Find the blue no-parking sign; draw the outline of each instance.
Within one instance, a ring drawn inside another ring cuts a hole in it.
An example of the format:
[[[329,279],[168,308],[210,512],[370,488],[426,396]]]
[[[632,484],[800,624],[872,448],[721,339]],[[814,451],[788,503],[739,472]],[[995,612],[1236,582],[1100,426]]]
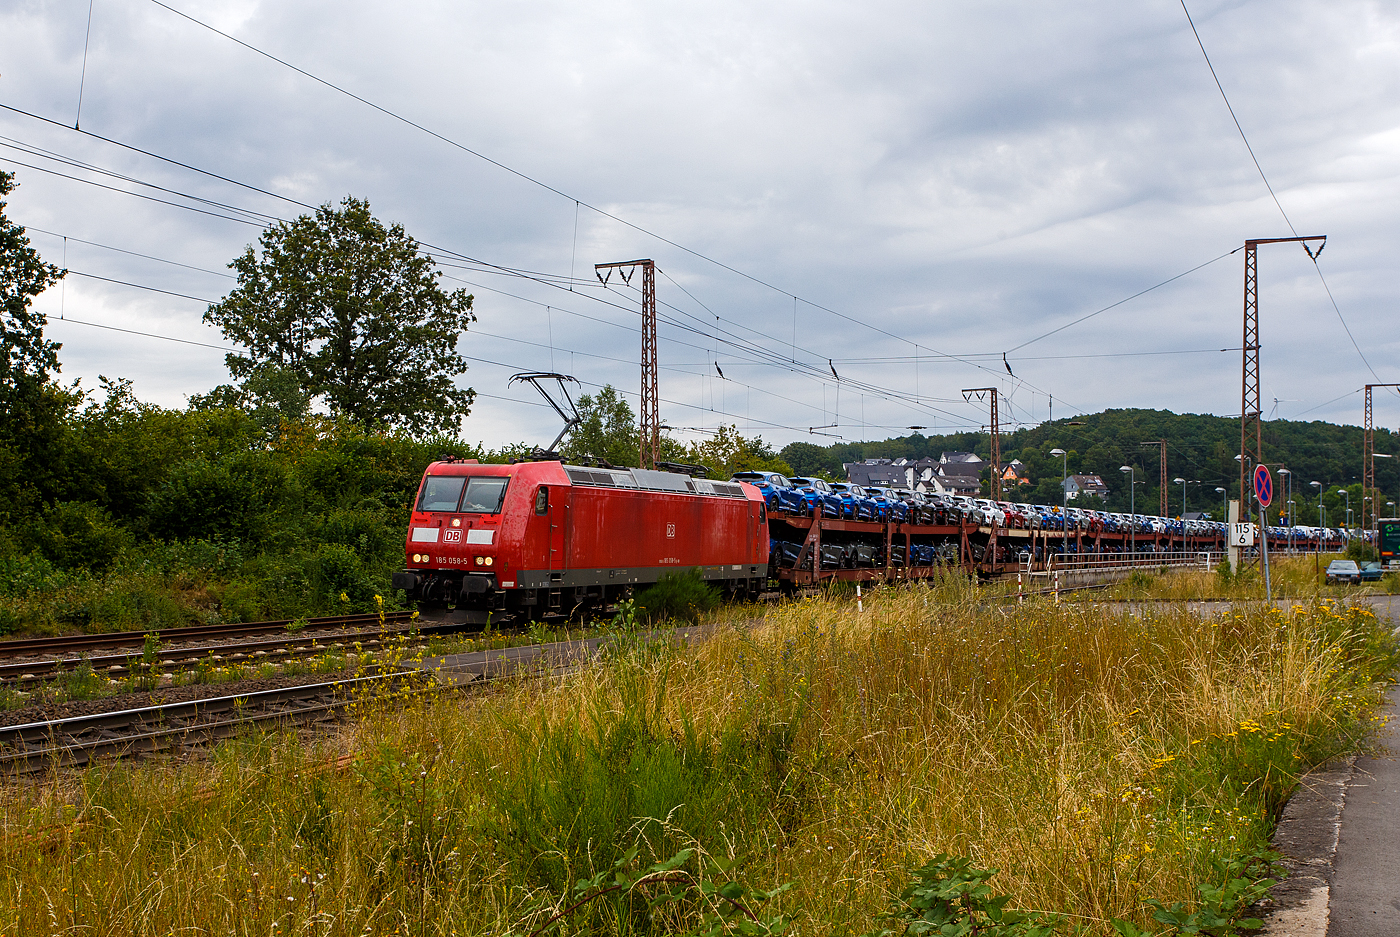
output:
[[[1254,491],[1259,504],[1263,507],[1269,507],[1272,496],[1272,479],[1266,465],[1257,465],[1254,471],[1253,480]]]

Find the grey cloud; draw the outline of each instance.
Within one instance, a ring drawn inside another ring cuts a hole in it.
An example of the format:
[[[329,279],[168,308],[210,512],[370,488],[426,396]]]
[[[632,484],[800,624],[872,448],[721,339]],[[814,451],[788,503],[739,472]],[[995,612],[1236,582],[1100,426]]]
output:
[[[315,204],[355,194],[423,240],[500,264],[588,277],[593,263],[649,255],[699,300],[777,354],[795,344],[813,361],[925,354],[918,364],[848,363],[842,376],[947,399],[994,376],[1011,392],[999,352],[1254,238],[1287,232],[1238,137],[1178,7],[1111,4],[669,4],[535,4],[189,3],[180,8],[591,203],[788,290],[908,339],[903,342],[799,303],[795,341],[792,300],[596,214],[563,200],[310,82],[145,2],[96,6],[83,126]],[[1192,10],[1242,122],[1299,231],[1333,235],[1323,263],[1345,315],[1383,379],[1395,378],[1392,328],[1400,17],[1378,3],[1196,2]],[[1238,408],[1238,356],[1075,359],[1030,356],[1229,347],[1239,344],[1239,255],[1015,354],[1017,415],[1045,417],[1044,390],[1085,409],[1131,405],[1231,413]],[[750,363],[712,334],[707,311],[662,278],[660,297],[694,315],[689,330],[662,325],[662,393],[672,425],[715,426],[725,409],[778,443],[806,435],[792,430],[830,421],[834,383]],[[480,330],[545,346],[467,335],[466,354],[534,369],[565,366],[585,380],[636,389],[636,333],[569,315],[577,311],[631,328],[636,314],[597,303],[593,287],[563,293],[531,281],[445,271],[534,301],[477,288]],[[21,222],[217,270],[256,237],[257,230],[23,171],[11,211]],[[1317,404],[1369,380],[1305,258],[1279,247],[1264,254],[1265,394]],[[75,108],[84,12],[72,4],[30,3],[0,16],[0,101],[66,120]],[[224,379],[220,352],[60,325],[67,377],[125,374],[145,396],[171,405]],[[5,115],[0,133],[196,194],[286,216],[295,207],[194,176],[62,131]],[[223,344],[200,324],[198,303],[74,279],[62,303],[109,324]],[[70,266],[200,297],[227,288],[221,278],[69,244]],[[550,413],[485,398],[463,432],[491,443],[552,437]],[[927,409],[842,390],[841,435],[859,436],[862,402],[869,434],[932,419]],[[508,368],[480,363],[466,377],[478,390],[509,397]],[[985,371],[933,358],[930,350],[988,354]],[[1355,422],[1353,400],[1310,414]],[[959,402],[935,404],[974,425],[979,413]],[[717,352],[730,381],[720,381],[709,361]],[[60,244],[34,236],[51,260]]]

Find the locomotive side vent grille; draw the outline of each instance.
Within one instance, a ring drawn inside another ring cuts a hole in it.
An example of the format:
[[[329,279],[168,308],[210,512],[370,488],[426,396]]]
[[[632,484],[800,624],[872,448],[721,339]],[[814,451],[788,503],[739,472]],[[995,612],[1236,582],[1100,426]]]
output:
[[[597,471],[585,468],[570,467],[565,470],[573,483],[591,486],[614,487],[613,473],[605,471]]]
[[[689,484],[690,478],[670,472],[635,469],[631,472],[639,487],[653,490],[689,493],[691,489]]]
[[[734,483],[689,478],[675,473],[637,469],[626,471],[607,471],[567,465],[565,470],[573,485],[597,487],[638,489],[737,498],[744,498],[741,486]]]

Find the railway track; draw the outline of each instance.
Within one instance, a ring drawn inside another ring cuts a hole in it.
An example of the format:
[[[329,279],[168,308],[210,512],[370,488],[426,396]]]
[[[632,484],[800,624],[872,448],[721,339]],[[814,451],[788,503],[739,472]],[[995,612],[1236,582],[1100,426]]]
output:
[[[270,723],[305,725],[334,720],[350,704],[403,683],[434,675],[436,683],[459,687],[473,686],[542,663],[549,672],[559,672],[595,651],[604,639],[594,638],[434,658],[397,672],[77,716],[0,728],[0,772],[18,776],[58,767],[81,767],[102,756],[130,756],[176,751],[225,738],[249,726]],[[360,643],[363,649],[380,646],[389,635],[382,629],[337,634],[331,643],[322,635],[285,635],[275,639],[230,645],[188,646],[171,651],[158,662],[162,666],[206,660],[212,654],[228,662],[293,659],[297,650],[319,653]],[[68,658],[0,664],[0,680],[15,680],[19,671],[38,680],[41,664],[52,673],[86,660],[96,670],[111,673],[128,670],[141,651],[90,658]],[[309,621],[308,626],[333,627],[368,618],[378,624],[378,616],[343,616]],[[285,629],[287,622],[262,622],[233,627],[254,629],[253,633]],[[1113,582],[1060,587],[1063,594],[1103,589]],[[461,624],[428,625],[424,630],[461,630]],[[1026,590],[1021,596],[1050,596],[1056,589]],[[197,628],[166,632],[161,636],[197,632],[209,635],[210,629]],[[145,633],[93,636],[106,639],[144,637]],[[441,669],[450,659],[454,662],[446,680]],[[1016,600],[1017,593],[999,597],[1002,601]],[[702,629],[679,629],[685,636]],[[33,646],[35,642],[6,642]],[[63,639],[42,639],[46,644]]]
[[[149,633],[156,632],[163,643],[195,641],[284,632],[298,620],[275,620],[270,621],[137,631],[101,633],[0,641],[0,658],[52,654],[71,654],[91,650],[142,646]],[[381,624],[380,615],[371,613],[305,619],[304,630],[320,630]],[[384,612],[383,625],[400,625],[412,620],[415,612]]]
[[[56,767],[79,767],[106,755],[141,755],[182,750],[190,746],[226,738],[251,725],[274,723],[306,725],[335,719],[342,710],[359,700],[395,689],[415,676],[402,673],[384,674],[85,715],[0,728],[0,771],[13,775],[29,774]]]
[[[456,692],[519,673],[544,674],[564,672],[592,654],[607,640],[606,636],[471,652],[405,662],[396,670],[382,674],[62,718],[0,728],[0,775],[18,776],[64,767],[81,767],[102,756],[140,756],[181,751],[234,735],[247,727],[266,723],[306,725],[332,721],[354,703],[424,692],[431,686],[441,692]],[[705,632],[706,625],[675,629],[683,639]]]
[[[129,676],[136,670],[168,670],[212,663],[218,666],[233,666],[264,663],[282,663],[337,651],[373,651],[407,634],[460,630],[459,626],[431,625],[421,629],[382,629],[307,635],[297,634],[271,639],[227,644],[162,646],[156,659],[148,662],[144,650],[132,650],[115,654],[92,656],[68,656],[0,663],[0,685],[33,683],[54,675],[73,671],[86,664],[97,674],[113,678]]]

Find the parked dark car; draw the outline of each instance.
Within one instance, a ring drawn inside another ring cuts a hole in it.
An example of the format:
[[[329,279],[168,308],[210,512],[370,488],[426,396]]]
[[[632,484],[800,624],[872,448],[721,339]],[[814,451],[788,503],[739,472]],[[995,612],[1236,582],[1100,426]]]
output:
[[[1325,582],[1330,583],[1356,583],[1360,581],[1361,572],[1356,562],[1351,560],[1333,560],[1329,564],[1325,573]]]
[[[1383,577],[1384,571],[1380,562],[1376,561],[1364,561],[1359,564],[1359,581],[1363,582],[1374,581],[1380,581]]]

